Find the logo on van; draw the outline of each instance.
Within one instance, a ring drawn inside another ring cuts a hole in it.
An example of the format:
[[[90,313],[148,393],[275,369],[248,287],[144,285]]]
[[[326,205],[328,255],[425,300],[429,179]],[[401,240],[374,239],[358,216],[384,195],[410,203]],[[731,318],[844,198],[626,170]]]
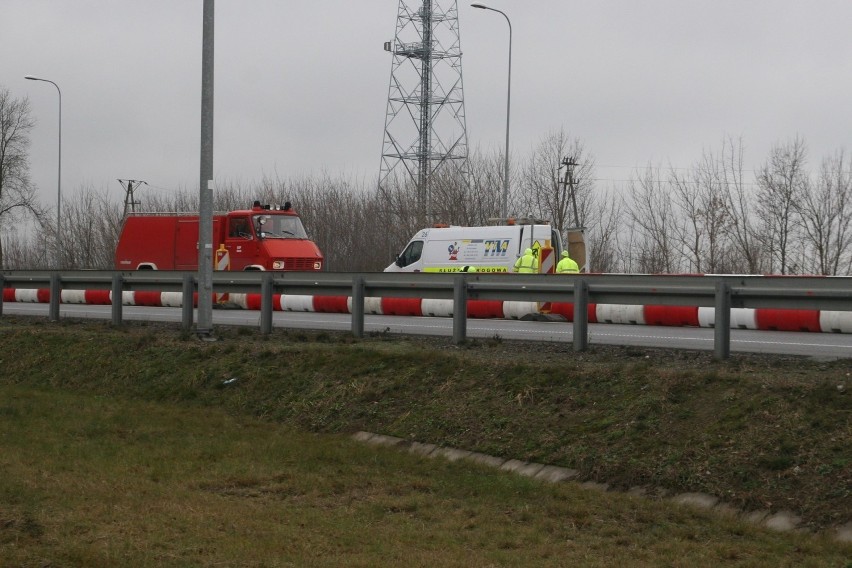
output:
[[[484,240],[484,256],[489,257],[506,256],[509,248],[509,240]]]
[[[459,243],[455,242],[448,246],[449,260],[457,260],[457,258],[459,250],[458,244]]]

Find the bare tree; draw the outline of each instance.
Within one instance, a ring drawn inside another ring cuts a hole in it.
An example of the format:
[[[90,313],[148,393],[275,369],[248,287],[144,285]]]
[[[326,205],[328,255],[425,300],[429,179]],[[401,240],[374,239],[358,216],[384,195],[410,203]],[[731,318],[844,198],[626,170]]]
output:
[[[833,157],[824,159],[818,179],[796,204],[797,212],[800,217],[803,234],[803,239],[812,255],[808,268],[813,272],[826,275],[850,274],[852,261],[852,174],[848,171],[849,165],[842,150]]]
[[[732,248],[727,265],[730,272],[742,272],[752,274],[758,274],[764,272],[763,268],[766,264],[762,244],[753,214],[751,210],[752,196],[744,177],[743,154],[742,140],[728,137],[723,140],[722,147],[718,160],[719,164],[717,171],[726,190],[725,197],[729,223],[727,229]]]
[[[757,210],[763,229],[761,234],[765,249],[769,252],[772,263],[771,269],[786,275],[790,268],[792,247],[798,225],[798,216],[797,205],[802,195],[807,192],[808,177],[805,171],[807,150],[804,141],[798,136],[791,141],[774,146],[767,161],[759,170],[757,177],[758,189],[757,196]]]
[[[457,169],[445,168],[432,178],[432,209],[435,222],[472,226],[487,224],[489,219],[499,217],[502,184],[498,183],[495,174],[498,170],[494,157],[485,157],[477,153],[468,158],[468,171],[464,172]]]
[[[726,200],[727,192],[720,169],[720,164],[711,153],[705,151],[701,161],[681,175],[676,168],[671,168],[670,179],[674,204],[680,211],[683,223],[675,225],[677,237],[688,256],[691,271],[717,273],[723,271],[728,247],[726,235],[730,227],[730,221],[727,213]]]
[[[110,196],[107,190],[96,191],[93,187],[85,187],[75,192],[63,208],[61,243],[62,265],[69,268],[109,270],[113,268],[114,251],[117,244],[122,221],[123,207],[119,199]]]
[[[583,223],[586,228],[585,239],[587,250],[587,259],[590,271],[595,272],[615,272],[620,270],[619,261],[622,257],[619,245],[620,241],[620,230],[623,224],[623,201],[614,196],[614,190],[610,190],[594,201]]]
[[[564,129],[546,135],[533,151],[528,162],[523,170],[524,177],[521,182],[523,199],[521,202],[523,209],[538,217],[550,220],[560,233],[575,224],[573,207],[576,202],[579,223],[582,227],[592,207],[592,195],[594,187],[594,159],[588,155],[579,139],[570,140]],[[573,171],[574,188],[576,201],[571,196],[570,190],[560,183],[560,169],[568,156],[577,164]]]
[[[504,162],[498,153],[491,153],[485,154],[477,149],[468,159],[470,174],[470,186],[471,215],[467,218],[453,221],[467,225],[485,225],[490,224],[489,220],[500,217],[501,203],[503,187],[502,183],[503,167]]]
[[[649,165],[643,172],[638,172],[628,181],[629,201],[625,206],[629,213],[633,244],[631,248],[631,265],[641,272],[656,273],[669,273],[678,272],[680,257],[676,235],[682,230],[675,225],[678,221],[671,199],[671,187],[661,176],[660,169]]]
[[[36,200],[36,188],[31,183],[29,172],[29,133],[36,123],[32,117],[28,98],[14,99],[8,89],[0,87],[0,267],[4,266],[2,237],[11,232],[14,223],[28,216],[37,219],[44,213]]]

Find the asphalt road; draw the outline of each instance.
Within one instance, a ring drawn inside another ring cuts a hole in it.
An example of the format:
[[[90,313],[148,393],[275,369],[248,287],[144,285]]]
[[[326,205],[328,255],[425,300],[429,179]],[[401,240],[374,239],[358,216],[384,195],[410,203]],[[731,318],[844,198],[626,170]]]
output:
[[[852,334],[781,332],[733,329],[731,333],[731,351],[771,354],[802,355],[823,359],[852,358]],[[712,328],[671,327],[607,324],[589,324],[589,345],[599,344],[684,349],[713,350],[714,333]],[[490,319],[469,319],[467,323],[467,337],[481,339],[498,337],[504,339],[571,343],[573,339],[573,324],[562,322],[538,322]],[[397,334],[441,336],[452,337],[452,318],[389,316],[366,315],[365,320],[365,333],[387,332]],[[339,331],[351,330],[351,317],[347,314],[337,314],[302,312],[273,312],[273,326],[282,328]],[[141,321],[181,322],[181,308],[168,308],[123,306],[123,319]],[[234,310],[213,310],[213,325],[260,326],[260,313],[256,311]],[[111,319],[111,306],[63,304],[60,309],[60,317]],[[3,303],[3,314],[47,317],[48,304]]]

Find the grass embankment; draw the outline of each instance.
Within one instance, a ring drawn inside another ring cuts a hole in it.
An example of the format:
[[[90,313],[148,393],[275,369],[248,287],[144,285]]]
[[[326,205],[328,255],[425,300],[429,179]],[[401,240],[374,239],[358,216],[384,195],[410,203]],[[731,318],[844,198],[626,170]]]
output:
[[[498,340],[450,349],[445,342],[375,338],[357,343],[343,336],[277,332],[266,340],[247,330],[221,330],[222,342],[200,343],[168,328],[137,326],[114,330],[99,324],[44,324],[5,318],[0,323],[0,435],[0,479],[0,550],[16,564],[35,564],[46,558],[60,565],[162,564],[327,565],[637,565],[843,565],[850,547],[799,535],[769,533],[712,515],[621,495],[583,492],[570,484],[553,486],[466,465],[420,460],[398,451],[361,448],[341,439],[311,436],[304,431],[344,433],[362,430],[580,469],[581,477],[613,484],[711,493],[740,509],[792,509],[814,530],[845,522],[851,509],[849,362],[817,363],[794,359],[735,356],[731,362],[717,363],[704,354],[672,354],[632,349],[595,349],[579,356],[566,347],[548,346],[550,353],[538,358],[531,343],[510,349]]]

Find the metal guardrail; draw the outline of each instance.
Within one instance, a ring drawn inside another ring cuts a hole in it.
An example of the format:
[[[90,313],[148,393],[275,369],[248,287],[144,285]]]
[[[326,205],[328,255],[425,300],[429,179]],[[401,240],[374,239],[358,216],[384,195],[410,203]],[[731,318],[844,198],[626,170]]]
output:
[[[765,308],[852,311],[852,277],[696,275],[587,274],[567,276],[558,275],[486,274],[283,272],[214,272],[210,293],[259,293],[261,297],[261,332],[272,332],[273,294],[290,294],[352,297],[352,332],[357,338],[364,335],[364,297],[432,298],[453,300],[453,340],[458,343],[466,340],[467,300],[566,302],[574,304],[573,343],[575,351],[588,348],[587,304],[641,304],[715,307],[714,349],[717,359],[730,356],[730,308]],[[183,292],[183,327],[191,329],[193,316],[192,295],[198,291],[197,272],[161,271],[1,271],[0,288],[50,288],[49,319],[58,322],[61,289],[84,290],[107,289],[120,298],[122,291]],[[118,326],[122,320],[122,302],[112,302],[112,321]],[[0,316],[2,312],[2,297],[0,293]]]

